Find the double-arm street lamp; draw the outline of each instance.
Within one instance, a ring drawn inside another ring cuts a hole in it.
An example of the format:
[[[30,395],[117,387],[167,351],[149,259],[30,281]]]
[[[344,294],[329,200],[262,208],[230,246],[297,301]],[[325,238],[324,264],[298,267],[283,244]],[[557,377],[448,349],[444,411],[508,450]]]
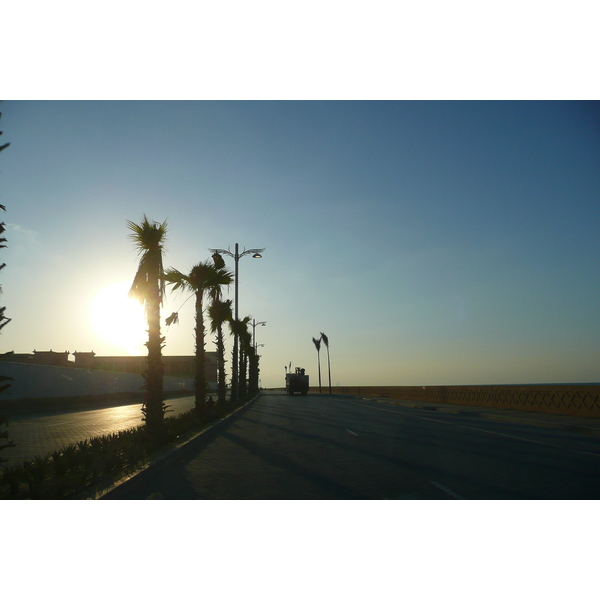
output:
[[[255,337],[255,328],[260,325],[265,326],[267,322],[256,322],[253,318],[252,323],[253,332],[252,343],[255,353],[257,348]]]
[[[227,250],[221,249],[207,249],[211,252],[216,265],[219,266],[219,262],[224,263],[221,255],[226,255],[234,258],[235,264],[234,280],[235,290],[235,300],[234,304],[235,310],[235,321],[238,322],[238,263],[240,258],[246,255],[252,255],[253,258],[262,258],[261,253],[266,249],[253,249],[245,250],[240,253],[238,243],[235,243],[235,253],[231,252],[229,246]],[[238,379],[238,335],[236,331],[234,334],[234,353],[233,362],[232,385],[232,401],[236,401],[238,397],[239,384]]]

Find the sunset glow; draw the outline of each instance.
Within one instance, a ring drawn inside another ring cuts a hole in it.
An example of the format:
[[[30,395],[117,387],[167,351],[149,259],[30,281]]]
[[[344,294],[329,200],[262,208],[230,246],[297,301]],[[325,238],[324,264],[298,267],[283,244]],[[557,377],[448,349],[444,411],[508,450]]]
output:
[[[107,342],[119,347],[121,351],[131,355],[142,355],[145,351],[144,344],[146,340],[146,325],[144,317],[144,308],[140,303],[128,297],[129,286],[125,281],[105,287],[99,290],[90,305],[90,318],[97,335]]]

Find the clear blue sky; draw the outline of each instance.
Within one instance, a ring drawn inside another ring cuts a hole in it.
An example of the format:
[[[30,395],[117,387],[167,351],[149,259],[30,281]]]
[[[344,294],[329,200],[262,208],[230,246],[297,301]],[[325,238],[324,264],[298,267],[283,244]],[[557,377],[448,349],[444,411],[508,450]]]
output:
[[[286,364],[305,367],[317,383],[317,354],[311,339],[324,330],[330,339],[333,384],[348,385],[415,385],[600,381],[600,104],[583,102],[334,102],[81,102],[7,101],[1,105],[3,141],[12,143],[0,156],[0,202],[6,205],[8,249],[2,250],[2,304],[12,321],[0,334],[0,351],[91,351],[101,355],[132,352],[132,340],[123,341],[114,286],[126,293],[139,259],[129,239],[125,220],[168,220],[169,230],[165,265],[184,271],[210,256],[207,247],[267,247],[262,260],[240,259],[240,313],[268,323],[257,329],[263,386],[282,385]],[[179,325],[167,329],[165,355],[193,354],[193,300],[182,307]],[[186,296],[170,295],[163,311],[165,317],[181,306]],[[326,357],[322,351],[323,382],[326,378]]]

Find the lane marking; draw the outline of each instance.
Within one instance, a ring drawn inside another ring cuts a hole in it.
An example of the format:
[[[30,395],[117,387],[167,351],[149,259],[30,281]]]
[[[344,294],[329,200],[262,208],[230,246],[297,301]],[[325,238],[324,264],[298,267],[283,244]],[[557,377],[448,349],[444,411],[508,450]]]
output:
[[[434,485],[436,487],[447,494],[456,499],[462,500],[466,499],[448,488],[439,483],[434,481],[430,481],[430,484]]]
[[[348,429],[345,430],[347,431],[351,434],[357,437],[359,437],[359,435],[352,431]]]
[[[478,428],[426,417],[411,414],[410,416],[417,419],[425,420],[473,430],[486,433],[493,435],[505,437],[536,444],[550,447],[562,450],[568,450],[590,455],[596,457],[600,457],[600,454],[592,452],[566,447],[556,445],[512,435]],[[367,406],[370,408],[395,414],[401,414],[397,411],[373,406]]]

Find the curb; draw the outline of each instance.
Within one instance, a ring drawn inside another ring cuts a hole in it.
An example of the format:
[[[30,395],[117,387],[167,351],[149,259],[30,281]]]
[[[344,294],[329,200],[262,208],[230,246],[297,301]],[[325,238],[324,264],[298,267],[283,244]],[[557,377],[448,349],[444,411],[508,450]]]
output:
[[[138,485],[142,484],[162,469],[196,448],[201,443],[208,443],[244,411],[248,410],[261,396],[261,391],[259,394],[224,417],[206,427],[188,440],[166,450],[154,458],[148,463],[133,473],[125,476],[107,488],[90,498],[100,500],[124,500]]]

